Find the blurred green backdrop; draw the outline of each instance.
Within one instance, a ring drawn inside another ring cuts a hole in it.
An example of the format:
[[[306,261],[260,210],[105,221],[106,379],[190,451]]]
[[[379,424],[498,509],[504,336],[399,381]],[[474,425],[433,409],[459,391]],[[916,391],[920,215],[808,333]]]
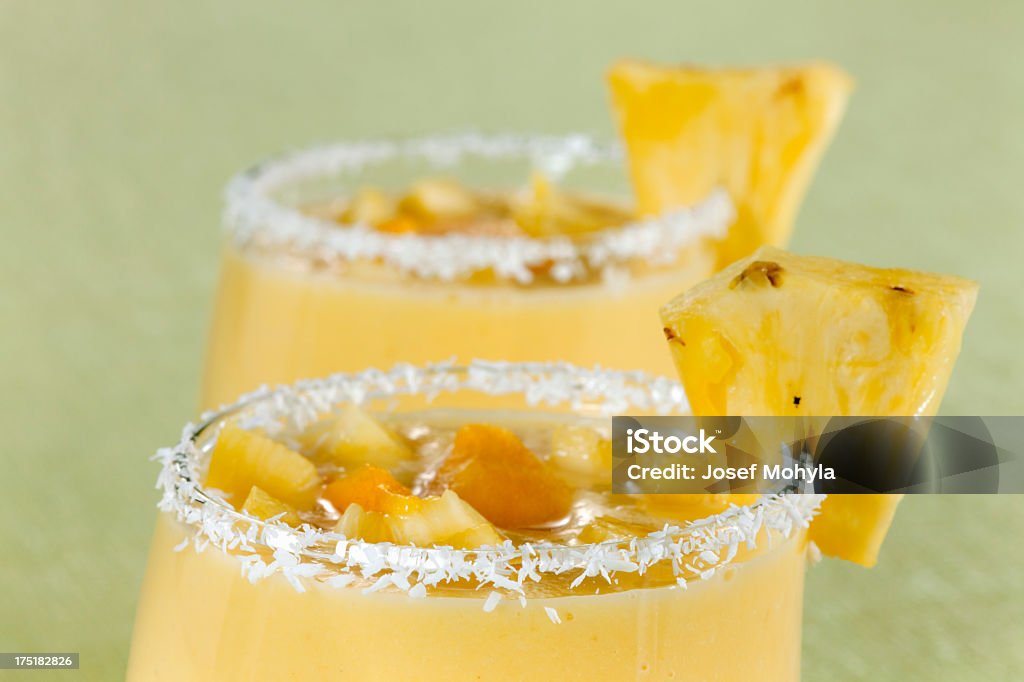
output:
[[[1024,413],[1022,276],[1024,179],[1024,4],[1006,1],[778,0],[771,2],[604,1],[433,2],[61,1],[3,0],[0,4],[0,352],[2,453],[0,457],[0,650],[82,651],[81,679],[112,680],[122,675],[156,497],[150,452],[176,438],[195,405],[209,306],[218,261],[220,189],[233,172],[268,154],[327,139],[463,128],[612,132],[601,74],[611,59],[627,55],[674,61],[746,62],[826,57],[846,66],[860,82],[849,112],[800,216],[796,251],[952,272],[978,279],[983,290],[945,406],[946,413]],[[810,573],[804,649],[805,679],[1016,679],[1024,677],[1022,543],[1011,540],[1024,523],[1024,498],[919,498],[905,501],[878,568],[870,571],[829,560]]]

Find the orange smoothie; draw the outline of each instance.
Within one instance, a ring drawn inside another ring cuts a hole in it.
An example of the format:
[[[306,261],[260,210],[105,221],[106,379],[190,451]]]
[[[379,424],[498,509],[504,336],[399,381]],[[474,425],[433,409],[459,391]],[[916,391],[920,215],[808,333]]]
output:
[[[202,400],[205,408],[224,404],[257,386],[402,362],[420,363],[485,358],[518,361],[560,361],[670,374],[672,368],[654,324],[660,303],[714,272],[716,255],[709,242],[725,233],[733,213],[726,195],[716,191],[692,208],[641,220],[617,197],[629,194],[618,151],[578,136],[556,138],[470,135],[386,143],[349,144],[312,150],[262,166],[238,178],[228,190],[227,238],[210,336]],[[451,178],[460,186],[439,185],[447,194],[417,195],[425,177]],[[388,188],[396,198],[405,187],[414,191],[393,201],[376,187]],[[538,170],[559,184],[536,181]],[[533,187],[521,188],[533,172]],[[421,218],[417,228],[404,222]]]
[[[127,680],[511,680],[537,677],[573,680],[798,680],[803,584],[809,550],[806,530],[823,496],[639,496],[610,493],[609,415],[626,410],[678,415],[688,409],[680,387],[670,380],[567,366],[476,363],[464,368],[445,366],[343,375],[255,395],[187,430],[180,445],[160,451],[163,499],[134,631]]]

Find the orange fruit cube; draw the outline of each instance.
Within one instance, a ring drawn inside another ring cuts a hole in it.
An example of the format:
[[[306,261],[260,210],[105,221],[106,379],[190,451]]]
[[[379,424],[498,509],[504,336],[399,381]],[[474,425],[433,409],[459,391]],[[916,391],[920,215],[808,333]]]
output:
[[[353,472],[328,484],[325,489],[323,495],[338,511],[344,512],[350,504],[358,504],[364,511],[386,511],[389,493],[406,496],[411,495],[411,491],[399,482],[386,470],[372,465],[365,465]]]
[[[573,500],[573,490],[544,462],[528,449],[514,433],[501,427],[481,424],[469,424],[460,428],[456,435],[452,451],[441,464],[435,480],[436,484],[455,492],[492,523],[502,528],[520,528],[550,525],[568,517]]]

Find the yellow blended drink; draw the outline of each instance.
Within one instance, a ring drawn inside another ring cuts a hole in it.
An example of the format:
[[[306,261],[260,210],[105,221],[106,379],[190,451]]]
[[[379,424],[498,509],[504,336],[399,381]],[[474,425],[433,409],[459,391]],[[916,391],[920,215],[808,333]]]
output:
[[[397,361],[420,363],[450,359],[561,360],[670,373],[671,366],[651,325],[660,302],[713,272],[715,256],[709,242],[725,234],[733,212],[727,195],[714,191],[692,207],[641,220],[629,206],[625,174],[615,149],[581,137],[461,136],[378,143],[355,143],[313,150],[262,166],[236,180],[229,189],[227,219],[229,230],[211,336],[203,398],[204,406],[217,406],[261,385],[372,367],[387,367]]]
[[[797,207],[842,112],[851,82],[839,69],[824,65],[738,69],[668,68],[626,61],[611,69],[609,81],[625,150],[580,136],[462,135],[336,145],[304,152],[260,166],[234,180],[227,193],[227,240],[209,347],[202,403],[210,408],[258,386],[403,361],[416,363],[483,358],[516,361],[560,361],[671,374],[653,321],[659,304],[765,243],[781,245],[788,239]]]
[[[620,682],[635,679],[796,680],[799,676],[802,594],[808,552],[807,527],[823,496],[612,495],[609,413],[618,412],[681,414],[687,410],[681,386],[671,380],[567,366],[475,363],[466,368],[443,366],[344,375],[255,395],[188,430],[178,446],[161,451],[163,500],[134,631],[128,681],[173,680],[521,680],[535,678]]]

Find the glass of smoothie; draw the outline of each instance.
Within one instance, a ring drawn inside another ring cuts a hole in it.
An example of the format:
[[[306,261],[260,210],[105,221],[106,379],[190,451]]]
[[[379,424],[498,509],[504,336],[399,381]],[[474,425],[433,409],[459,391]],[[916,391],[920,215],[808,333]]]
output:
[[[400,140],[347,143],[312,149],[264,163],[236,178],[227,189],[226,240],[208,350],[202,402],[206,408],[223,404],[258,386],[403,362],[422,363],[480,358],[526,361],[557,360],[670,374],[672,368],[653,323],[660,303],[715,271],[714,241],[726,233],[734,213],[727,193],[712,190],[691,206],[641,218],[634,209],[620,147],[583,136],[495,135],[461,134]]]
[[[823,496],[617,495],[611,492],[610,414],[685,414],[689,410],[679,382],[638,374],[565,365],[477,362],[465,365],[398,366],[388,371],[369,370],[257,392],[185,429],[181,443],[160,451],[162,501],[134,632],[127,679],[131,682],[158,680],[514,680],[535,678],[623,681],[637,679],[798,680],[804,574],[811,551],[806,530]]]

